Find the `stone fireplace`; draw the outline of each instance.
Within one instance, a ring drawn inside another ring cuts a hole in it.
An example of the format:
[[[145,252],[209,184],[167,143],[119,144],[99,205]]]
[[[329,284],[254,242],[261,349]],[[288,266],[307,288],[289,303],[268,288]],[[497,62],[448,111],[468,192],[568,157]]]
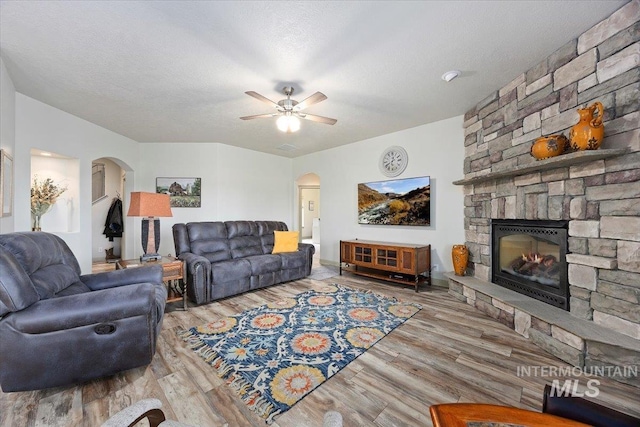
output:
[[[481,101],[464,115],[465,156],[463,166],[464,178],[453,183],[464,186],[465,241],[470,253],[467,276],[448,275],[450,293],[510,327],[563,360],[577,366],[640,363],[640,40],[640,0],[632,0],[614,13]],[[492,248],[492,225],[503,220],[528,221],[563,221],[567,223],[566,257],[566,281],[569,312],[543,304],[492,283],[499,282],[503,264],[517,265],[515,254],[509,261],[496,260]],[[567,137],[570,129],[579,119],[576,109],[591,105],[597,100],[604,105],[605,138],[600,149],[566,154],[538,161],[529,154],[537,137],[563,133]],[[640,386],[640,379],[622,379]]]
[[[567,250],[567,221],[509,220],[492,220],[491,227],[491,233],[492,273],[491,282],[565,310],[569,310],[569,289],[566,258]]]
[[[470,267],[475,277],[490,282],[492,277],[491,236],[490,231],[492,219],[553,220],[568,220],[568,275],[571,315],[592,321],[640,340],[640,43],[637,38],[640,26],[640,1],[634,0],[498,90],[492,93],[464,115],[465,142],[464,179],[455,183],[465,186],[465,234],[471,257]],[[539,136],[562,133],[566,135],[579,118],[576,109],[600,101],[604,106],[605,137],[600,150],[574,153],[538,161],[530,155],[531,145]]]

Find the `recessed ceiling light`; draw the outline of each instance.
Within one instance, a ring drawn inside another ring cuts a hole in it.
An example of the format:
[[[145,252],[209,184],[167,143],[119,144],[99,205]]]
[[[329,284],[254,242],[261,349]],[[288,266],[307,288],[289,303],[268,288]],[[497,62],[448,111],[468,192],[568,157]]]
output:
[[[457,77],[461,74],[461,72],[457,70],[452,70],[443,74],[441,78],[445,81],[448,82],[449,82]]]

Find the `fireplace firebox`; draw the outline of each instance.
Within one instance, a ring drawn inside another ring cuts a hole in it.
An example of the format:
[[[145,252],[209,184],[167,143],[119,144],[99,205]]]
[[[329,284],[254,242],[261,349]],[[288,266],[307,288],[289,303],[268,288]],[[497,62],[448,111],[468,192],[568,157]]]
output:
[[[569,310],[569,288],[566,258],[568,242],[567,235],[568,221],[526,220],[492,220],[492,282],[499,285],[565,310]]]

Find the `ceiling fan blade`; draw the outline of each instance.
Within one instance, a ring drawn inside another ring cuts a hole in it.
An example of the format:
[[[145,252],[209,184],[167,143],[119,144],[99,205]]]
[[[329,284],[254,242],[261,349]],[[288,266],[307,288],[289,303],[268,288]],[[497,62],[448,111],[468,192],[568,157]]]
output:
[[[336,119],[315,115],[310,114],[306,114],[298,113],[300,114],[295,114],[302,119],[308,120],[321,123],[332,125],[336,123],[337,121]]]
[[[246,94],[255,98],[259,100],[277,108],[280,106],[275,102],[253,91],[247,91]]]
[[[246,116],[240,117],[240,119],[245,120],[249,120],[259,118],[267,118],[274,117],[278,115],[277,113],[267,113],[269,114],[265,114]]]
[[[325,100],[327,99],[327,96],[320,92],[317,92],[302,101],[295,106],[296,111],[297,110],[301,110],[306,108],[312,105]]]

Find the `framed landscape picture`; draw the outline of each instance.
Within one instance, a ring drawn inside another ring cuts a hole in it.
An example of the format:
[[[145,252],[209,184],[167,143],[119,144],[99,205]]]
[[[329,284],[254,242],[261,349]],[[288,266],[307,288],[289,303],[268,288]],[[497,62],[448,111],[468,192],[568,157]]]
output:
[[[197,208],[201,207],[201,178],[185,178],[163,177],[156,177],[156,193],[167,194],[170,196],[171,207],[180,207]]]

